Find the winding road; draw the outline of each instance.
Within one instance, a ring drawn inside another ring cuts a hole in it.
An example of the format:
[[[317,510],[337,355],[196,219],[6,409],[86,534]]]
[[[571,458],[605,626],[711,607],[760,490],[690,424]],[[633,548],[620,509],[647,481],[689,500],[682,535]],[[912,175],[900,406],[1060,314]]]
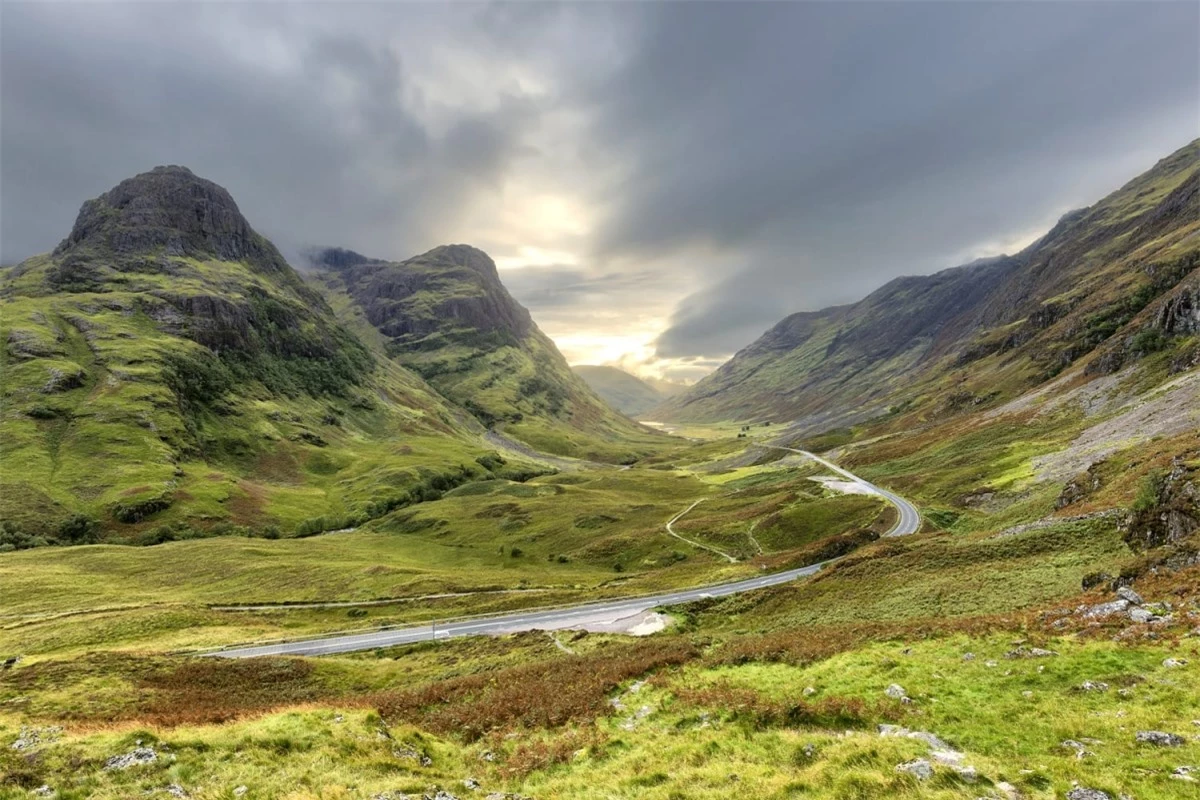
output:
[[[550,630],[596,626],[602,627],[644,616],[653,609],[682,604],[698,600],[731,595],[782,584],[816,573],[823,567],[821,563],[738,581],[647,596],[597,602],[567,607],[454,620],[435,621],[424,625],[303,640],[229,648],[211,652],[206,655],[231,658],[245,658],[267,656],[309,656],[345,653],[441,639],[487,634],[494,635],[536,630]],[[763,446],[801,454],[834,471],[895,505],[901,517],[886,536],[899,536],[914,533],[920,528],[921,518],[915,507],[903,498],[866,481],[831,462],[806,451],[775,445]]]
[[[915,506],[898,495],[875,485],[855,475],[832,462],[810,452],[778,445],[761,445],[767,448],[786,451],[803,455],[861,486],[870,493],[879,495],[896,507],[899,513],[899,518],[893,527],[883,536],[892,537],[912,534],[920,529],[922,522],[920,515]]]

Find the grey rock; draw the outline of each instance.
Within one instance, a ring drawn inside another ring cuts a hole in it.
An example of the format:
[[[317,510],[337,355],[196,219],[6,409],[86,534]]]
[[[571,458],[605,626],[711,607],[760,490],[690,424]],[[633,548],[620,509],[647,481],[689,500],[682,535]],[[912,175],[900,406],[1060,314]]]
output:
[[[1168,668],[1179,668],[1187,665],[1187,659],[1167,658],[1162,662],[1162,666]]]
[[[1129,611],[1129,617],[1134,623],[1145,624],[1155,621],[1160,618],[1146,609],[1142,608],[1134,608]]]
[[[927,759],[917,759],[900,764],[895,767],[897,772],[905,772],[911,774],[919,780],[926,780],[932,777],[934,773],[933,765]]]
[[[1021,646],[1006,653],[1005,657],[1012,659],[1025,659],[1049,657],[1058,655],[1055,651],[1036,647]]]
[[[41,727],[27,726],[22,726],[18,733],[18,738],[11,744],[11,749],[19,751],[30,750],[39,746],[52,743],[58,739],[63,729],[58,726]]]
[[[104,770],[123,770],[138,766],[153,764],[158,760],[158,755],[154,749],[149,747],[138,747],[128,753],[110,757],[105,763]]]
[[[1109,690],[1109,683],[1087,680],[1078,686],[1079,691],[1092,692],[1105,692]]]
[[[975,659],[975,654],[971,652],[963,653],[962,660],[965,661],[971,661]]]
[[[1107,793],[1100,790],[1083,787],[1077,787],[1067,791],[1067,800],[1112,800],[1111,796]]]
[[[1126,586],[1120,586],[1116,592],[1118,596],[1133,605],[1140,605],[1144,602],[1142,597],[1130,587]]]
[[[1187,766],[1179,766],[1172,771],[1170,777],[1177,780],[1181,780],[1191,782],[1195,782],[1196,778],[1192,776],[1193,772],[1197,771],[1195,767]]]
[[[233,790],[233,795],[240,797],[245,795],[248,791],[248,787],[244,785],[240,785]]]
[[[467,789],[473,791],[477,791],[480,787],[480,783],[473,778],[467,778],[462,781],[463,786]]]
[[[932,748],[942,751],[953,751],[953,747],[936,735],[928,732],[911,730],[898,725],[886,724],[878,724],[879,735],[887,737],[892,736],[916,739],[924,742]]]
[[[893,699],[901,700],[907,697],[907,694],[904,688],[898,684],[892,683],[884,691],[886,696]]]
[[[953,765],[950,767],[967,783],[975,783],[978,779],[978,772],[974,766],[968,765],[963,766]]]
[[[1141,731],[1136,734],[1135,738],[1137,742],[1166,747],[1179,747],[1186,743],[1185,737],[1175,734],[1161,731]]]
[[[187,798],[190,796],[186,790],[179,784],[172,783],[166,787],[165,791],[172,796],[178,798]]]
[[[44,785],[32,790],[32,794],[39,797],[53,797],[55,794],[55,790],[48,785]]]
[[[1085,619],[1100,619],[1121,613],[1127,610],[1130,604],[1126,599],[1119,599],[1086,607],[1081,610],[1080,615]]]

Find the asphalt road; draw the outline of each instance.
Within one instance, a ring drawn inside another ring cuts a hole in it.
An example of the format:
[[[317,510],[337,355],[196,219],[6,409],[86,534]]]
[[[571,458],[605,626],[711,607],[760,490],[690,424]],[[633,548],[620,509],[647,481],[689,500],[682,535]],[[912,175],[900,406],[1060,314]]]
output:
[[[896,494],[875,485],[863,479],[827,460],[807,451],[776,445],[762,445],[766,447],[801,454],[852,481],[858,484],[870,492],[879,495],[895,506],[899,513],[899,518],[893,528],[883,535],[890,537],[914,534],[920,529],[922,522],[920,515],[915,506]]]
[[[208,655],[232,658],[290,655],[310,656],[354,652],[417,642],[484,634],[494,635],[534,630],[550,630],[608,624],[637,617],[654,608],[672,606],[707,598],[731,595],[786,583],[817,572],[823,565],[814,565],[733,582],[642,597],[598,602],[556,609],[514,613],[493,617],[438,621],[420,626],[226,649],[213,652]],[[772,445],[767,446],[802,454],[888,500],[899,509],[900,519],[885,536],[910,535],[919,529],[921,520],[916,508],[899,496],[873,485],[830,462],[806,451]]]

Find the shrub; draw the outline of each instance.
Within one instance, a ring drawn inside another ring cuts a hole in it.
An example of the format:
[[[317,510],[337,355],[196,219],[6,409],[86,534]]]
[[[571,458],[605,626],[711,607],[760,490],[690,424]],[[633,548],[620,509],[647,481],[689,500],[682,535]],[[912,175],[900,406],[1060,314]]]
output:
[[[169,507],[173,501],[170,493],[164,493],[151,497],[121,501],[113,504],[110,509],[114,518],[123,523],[134,523],[139,522],[152,515]]]
[[[1138,490],[1132,505],[1132,510],[1136,512],[1145,512],[1158,504],[1160,495],[1165,479],[1165,474],[1163,470],[1159,469],[1151,472],[1144,476],[1139,483]]]
[[[99,526],[96,520],[81,514],[76,514],[59,524],[57,533],[60,540],[71,544],[79,544],[96,542]]]

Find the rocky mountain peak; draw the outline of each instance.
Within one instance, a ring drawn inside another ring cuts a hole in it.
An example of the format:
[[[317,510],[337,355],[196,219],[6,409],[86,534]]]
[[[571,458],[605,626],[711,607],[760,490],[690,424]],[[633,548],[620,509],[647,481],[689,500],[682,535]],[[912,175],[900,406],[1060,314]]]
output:
[[[462,244],[441,245],[414,259],[436,266],[455,266],[468,268],[491,280],[499,282],[499,276],[497,268],[493,260],[483,251],[473,246]]]
[[[123,181],[105,194],[84,203],[69,236],[56,248],[55,255],[91,251],[110,252],[118,256],[152,253],[161,249],[168,255],[245,261],[267,271],[288,270],[286,262],[272,244],[252,229],[228,191],[217,184],[199,177],[185,167],[172,165],[158,167]]]

